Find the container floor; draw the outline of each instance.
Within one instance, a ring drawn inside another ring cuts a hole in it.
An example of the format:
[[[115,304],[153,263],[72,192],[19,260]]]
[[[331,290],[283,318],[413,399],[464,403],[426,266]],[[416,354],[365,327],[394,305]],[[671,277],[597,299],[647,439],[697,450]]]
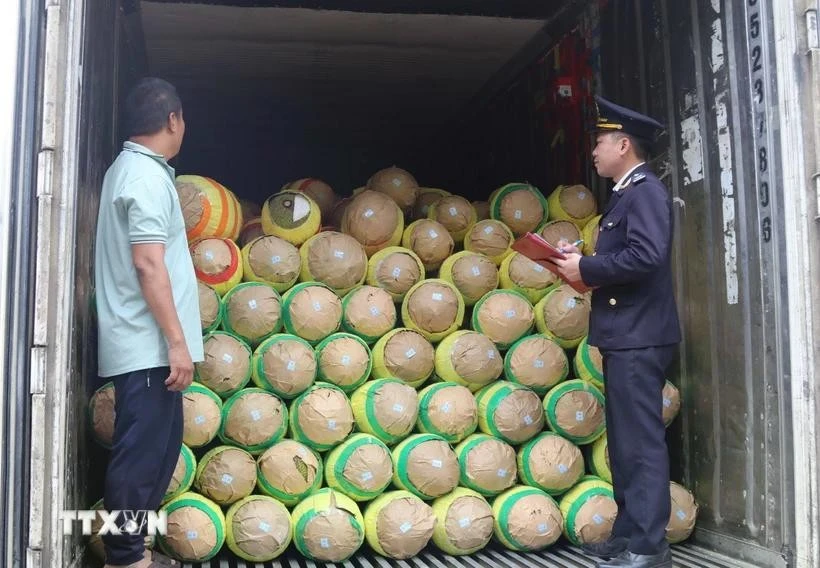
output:
[[[290,552],[272,562],[262,563],[245,562],[232,556],[224,555],[202,564],[185,564],[184,568],[405,568],[595,568],[595,559],[587,556],[579,549],[565,544],[560,544],[543,552],[526,554],[490,547],[467,557],[455,557],[446,555],[436,550],[427,549],[416,557],[403,561],[386,559],[369,552],[365,545],[362,552],[345,562],[336,564],[325,564],[313,562]],[[692,545],[673,545],[674,568],[753,568],[752,565],[720,555]]]

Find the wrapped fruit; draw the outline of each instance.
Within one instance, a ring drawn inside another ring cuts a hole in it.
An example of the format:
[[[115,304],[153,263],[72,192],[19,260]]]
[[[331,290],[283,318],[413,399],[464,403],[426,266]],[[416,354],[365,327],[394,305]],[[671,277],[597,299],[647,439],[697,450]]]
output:
[[[321,224],[321,213],[318,204],[306,194],[293,191],[283,191],[268,198],[263,205],[261,217],[264,234],[280,237],[294,245],[299,246],[319,231]]]
[[[294,398],[309,388],[315,381],[317,374],[317,366],[316,355],[312,347],[303,339],[291,334],[277,334],[264,341],[255,351],[252,358],[252,376],[254,384],[258,387],[270,391],[283,398],[289,399]]]
[[[418,196],[416,202],[411,210],[410,220],[415,221],[421,219],[426,219],[428,215],[430,205],[434,203],[443,197],[453,195],[444,189],[425,187],[420,187]]]
[[[197,280],[199,299],[199,303],[201,326],[204,335],[218,328],[221,323],[222,315],[222,306],[219,294],[211,287]]]
[[[282,555],[292,540],[292,526],[290,514],[284,505],[272,497],[261,495],[251,495],[233,504],[226,513],[226,544],[233,553],[246,561],[260,563],[270,561]]]
[[[475,398],[470,390],[466,387],[453,382],[438,382],[427,387],[419,393],[419,414],[417,425],[418,432],[435,434],[440,436],[450,443],[459,443],[475,431],[478,425],[478,410]]]
[[[224,544],[226,531],[226,522],[220,506],[204,496],[191,492],[186,492],[163,506],[163,510],[167,515],[166,534],[159,536],[157,540],[161,549],[169,556],[185,562],[199,563],[209,560],[217,554]]]
[[[500,221],[486,219],[476,223],[465,236],[464,245],[465,250],[485,255],[499,267],[504,259],[513,253],[511,248],[514,238],[512,231]]]
[[[214,331],[208,334],[203,338],[204,348],[204,361],[195,364],[195,380],[209,388],[223,398],[227,398],[246,386],[251,376],[251,348],[241,339],[227,332]]]
[[[476,395],[478,410],[479,429],[484,433],[495,436],[511,444],[521,444],[531,439],[543,429],[545,419],[541,401],[536,393],[525,387],[506,381],[498,381],[480,390]]]
[[[372,286],[366,285],[352,289],[342,300],[343,314],[341,327],[345,331],[353,334],[363,339],[370,346],[395,327],[397,320],[397,310],[389,293],[385,290]]]
[[[418,331],[405,328],[397,328],[385,334],[373,347],[372,356],[373,362],[372,377],[376,379],[397,378],[415,388],[422,386],[431,376],[434,370],[435,362],[435,349],[428,339]]]
[[[332,231],[325,231],[317,234],[306,241],[300,248],[301,264],[300,281],[305,282],[317,281],[325,284],[340,296],[345,294],[356,286],[363,283],[366,275],[368,261],[363,246],[351,236]]]
[[[440,278],[453,283],[463,297],[466,306],[472,306],[485,295],[498,287],[499,279],[497,266],[487,256],[467,251],[461,251],[445,260],[440,267]]]
[[[612,486],[604,481],[593,476],[586,476],[577,485],[563,496],[560,501],[560,507],[564,520],[564,536],[572,543],[577,546],[604,542],[610,537],[617,513],[617,509]]]
[[[428,210],[428,218],[436,221],[440,223],[445,227],[452,237],[455,243],[462,243],[468,231],[477,221],[477,215],[470,201],[458,195],[445,196],[431,204]]]
[[[241,249],[254,240],[265,235],[262,225],[261,216],[256,216],[252,218],[247,217],[248,221],[244,224],[240,232],[237,243]]]
[[[219,432],[219,436],[223,443],[237,446],[254,455],[258,455],[285,436],[288,425],[288,411],[283,402],[273,393],[257,388],[246,388],[236,393],[224,403],[222,413],[223,415]]]
[[[291,506],[295,505],[302,499],[322,486],[323,473],[322,460],[318,453],[301,443],[293,440],[285,439],[276,443],[266,450],[257,460],[257,486],[260,491],[277,499],[286,505]]]
[[[601,215],[597,215],[590,220],[583,228],[582,232],[582,236],[584,240],[583,249],[583,254],[589,256],[593,255],[596,247],[599,233],[599,223],[602,216]]]
[[[604,392],[605,388],[602,357],[598,348],[588,344],[587,337],[584,337],[577,348],[574,360],[574,364],[575,372],[577,377],[589,382]]]
[[[455,242],[445,226],[435,220],[423,219],[412,222],[404,231],[401,242],[402,246],[413,251],[421,259],[426,271],[433,271],[438,270],[444,260],[450,256],[454,250]]]
[[[533,307],[524,295],[511,290],[496,290],[489,293],[479,300],[474,306],[471,320],[473,329],[488,336],[497,346],[501,350],[506,350],[517,341],[530,333],[535,319]]]
[[[670,482],[671,506],[670,520],[666,530],[666,537],[667,541],[673,544],[679,543],[688,539],[694,530],[698,512],[698,505],[692,493],[683,486],[674,482]]]
[[[477,332],[466,330],[462,330],[453,333],[443,340],[436,349],[435,359],[437,375],[445,381],[454,382],[465,386],[474,392],[495,381],[501,374],[503,370],[503,360],[494,343],[486,336]]]
[[[504,370],[507,380],[529,388],[541,396],[545,395],[549,390],[567,378],[569,371],[569,363],[565,352],[556,342],[544,335],[531,335],[520,340],[511,347],[505,356],[504,363]]]
[[[490,199],[490,214],[491,218],[502,222],[510,228],[516,237],[521,236],[528,232],[534,232],[548,219],[549,207],[546,200],[538,188],[528,184],[512,183],[504,186],[493,192]]]
[[[304,178],[289,183],[282,187],[282,191],[291,191],[302,192],[311,198],[318,206],[321,213],[322,220],[329,219],[335,206],[338,202],[339,198],[330,186],[325,181],[315,178]]]
[[[407,328],[413,329],[419,332],[432,342],[437,342],[459,328],[464,318],[465,303],[462,296],[453,284],[441,279],[429,279],[418,283],[409,290],[402,304],[402,320]]]
[[[581,228],[597,214],[597,202],[588,188],[581,184],[572,186],[560,185],[551,193],[548,199],[550,216],[551,219],[562,219],[570,221]]]
[[[352,199],[345,209],[341,224],[341,231],[351,236],[363,245],[368,256],[372,255],[378,251],[389,246],[395,246],[400,243],[404,226],[404,219],[402,211],[393,199],[382,193],[371,191],[363,191]]]
[[[342,314],[342,306],[340,298],[326,285],[316,282],[307,282],[296,285],[283,295],[283,318],[285,330],[289,333],[300,337],[314,345],[338,330],[341,324]]]
[[[368,501],[378,497],[390,484],[393,473],[393,466],[390,451],[384,443],[374,436],[362,433],[352,435],[341,444],[329,452],[325,466],[325,477],[328,487],[341,492],[357,502]]]
[[[382,193],[393,199],[402,210],[407,210],[415,204],[419,191],[419,187],[415,178],[407,171],[394,166],[380,170],[371,176],[367,183],[367,189],[373,191]]]
[[[588,332],[591,297],[590,293],[580,294],[568,285],[562,284],[545,296],[535,307],[535,320],[538,331],[554,339],[565,349],[571,349],[578,346]]]
[[[570,441],[553,432],[543,432],[520,448],[517,457],[518,472],[523,483],[541,489],[554,496],[562,494],[578,483],[584,474],[585,461],[580,449]]]
[[[354,392],[351,398],[351,403],[355,420],[359,430],[375,436],[386,444],[392,445],[407,437],[415,425],[418,415],[418,403],[416,390],[396,379],[378,379],[366,383]]]
[[[517,479],[516,453],[512,446],[501,440],[485,434],[475,434],[470,436],[455,448],[460,467],[460,485],[472,489],[486,496],[492,496],[497,495],[513,486]]]
[[[499,495],[493,502],[494,524],[494,532],[496,537],[503,546],[513,551],[531,552],[545,549],[555,543],[561,537],[562,519],[561,511],[552,498],[542,490],[532,487],[516,486]]]
[[[247,343],[255,346],[268,337],[278,332],[282,324],[281,311],[281,297],[271,285],[261,282],[248,282],[239,285],[228,292],[223,299],[223,326],[225,330],[243,340]]]
[[[343,562],[352,556],[363,544],[365,529],[364,520],[356,503],[348,497],[337,491],[325,487],[301,501],[292,511],[294,530],[293,541],[298,551],[308,559],[318,562]]]
[[[319,382],[315,384],[297,398],[291,404],[289,414],[290,429],[293,439],[304,443],[318,451],[327,451],[340,443],[353,431],[354,417],[350,402],[344,392],[334,385]]]
[[[600,478],[609,483],[612,483],[612,473],[609,459],[607,435],[605,434],[600,437],[591,445],[589,453],[590,454],[589,465],[590,473]]]
[[[336,385],[347,393],[352,392],[367,380],[370,375],[372,366],[370,349],[364,340],[354,335],[346,333],[336,333],[323,340],[315,349],[318,367],[318,380]]]
[[[113,382],[109,382],[96,390],[92,396],[89,405],[88,414],[92,432],[94,438],[99,444],[105,448],[111,448],[113,440],[115,419],[115,390]]]
[[[499,269],[500,289],[516,291],[524,295],[534,305],[561,283],[560,279],[552,272],[541,265],[518,253],[512,253],[503,260]]]
[[[386,493],[373,501],[365,511],[365,533],[368,543],[379,555],[396,560],[409,559],[419,554],[427,545],[432,537],[436,520],[432,507],[410,492],[400,490]]]
[[[188,446],[182,444],[179,457],[167,489],[163,498],[163,504],[190,490],[193,484],[197,467],[197,462],[193,452]]]
[[[663,398],[663,419],[666,426],[669,426],[676,418],[680,410],[681,404],[680,393],[676,386],[667,380],[662,392]]]
[[[299,276],[301,268],[301,260],[298,249],[292,244],[285,240],[275,236],[268,235],[255,239],[243,247],[241,252],[243,263],[243,278],[247,281],[253,281],[266,282],[282,293],[295,284]]]
[[[218,182],[210,178],[196,175],[181,175],[176,177],[175,184],[185,224],[187,237],[190,242],[203,238],[210,237],[236,239],[243,224],[243,217],[242,208],[234,193]]]
[[[209,238],[203,238],[192,243],[189,248],[193,263],[196,276],[198,280],[210,286],[221,296],[225,294],[232,288],[242,281],[243,273],[243,266],[241,260],[241,253],[237,245],[231,239]]]
[[[593,442],[605,432],[605,404],[604,397],[598,389],[581,380],[570,380],[562,383],[548,392],[543,402],[547,423],[551,430],[580,445],[588,444]]]
[[[476,492],[469,489],[459,487],[452,492],[435,500],[432,505],[433,510],[437,520],[433,535],[433,543],[446,554],[459,556],[472,554],[485,547],[491,540],[493,533],[493,512],[486,499]]]
[[[217,435],[221,425],[222,415],[222,401],[218,395],[203,385],[193,382],[183,393],[182,399],[183,407],[183,443],[192,448],[202,447],[210,443]]]
[[[554,220],[546,223],[541,229],[539,233],[543,239],[553,246],[557,248],[561,239],[569,243],[574,243],[581,238],[581,233],[579,228],[572,222],[563,220]]]
[[[194,481],[194,486],[200,494],[221,505],[229,505],[250,495],[253,491],[256,484],[256,463],[253,457],[244,449],[228,446],[219,446],[210,450],[199,460]]]
[[[417,434],[409,437],[394,448],[392,454],[394,465],[393,483],[398,487],[409,491],[424,500],[431,500],[449,493],[459,484],[459,465],[454,451],[444,439],[432,434]]]
[[[388,247],[376,253],[369,260],[367,272],[367,284],[386,290],[395,302],[401,302],[404,298],[406,293],[416,284],[425,279],[425,270],[421,259],[411,250],[401,247]]]

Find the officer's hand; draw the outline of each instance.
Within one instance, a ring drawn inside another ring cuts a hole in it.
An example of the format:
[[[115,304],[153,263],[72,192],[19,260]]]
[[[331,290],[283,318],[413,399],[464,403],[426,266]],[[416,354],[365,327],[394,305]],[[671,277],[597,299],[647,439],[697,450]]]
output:
[[[194,370],[194,366],[186,344],[183,342],[179,344],[170,346],[168,352],[169,357],[170,373],[165,383],[169,391],[184,391],[192,382]]]
[[[564,280],[571,281],[581,281],[580,264],[581,255],[576,253],[568,253],[565,260],[554,258],[550,260],[558,267],[558,272]]]
[[[567,254],[571,253],[578,254],[582,254],[579,248],[571,243],[567,240],[562,238],[558,242],[556,247],[562,252]]]

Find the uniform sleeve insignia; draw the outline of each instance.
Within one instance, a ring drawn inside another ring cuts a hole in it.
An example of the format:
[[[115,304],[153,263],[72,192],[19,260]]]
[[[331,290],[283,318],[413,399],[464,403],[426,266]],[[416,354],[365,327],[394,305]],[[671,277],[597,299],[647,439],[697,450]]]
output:
[[[646,174],[642,173],[637,173],[632,176],[630,180],[633,184],[637,184],[641,182],[646,178]]]

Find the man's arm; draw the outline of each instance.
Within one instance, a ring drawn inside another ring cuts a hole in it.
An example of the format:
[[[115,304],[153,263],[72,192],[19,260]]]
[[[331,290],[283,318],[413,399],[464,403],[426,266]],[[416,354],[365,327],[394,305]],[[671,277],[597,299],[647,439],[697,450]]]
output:
[[[138,277],[142,293],[168,344],[168,352],[171,371],[166,383],[170,391],[182,391],[192,383],[194,368],[174,302],[170,279],[164,260],[165,246],[161,243],[132,244],[131,248],[133,261]]]

